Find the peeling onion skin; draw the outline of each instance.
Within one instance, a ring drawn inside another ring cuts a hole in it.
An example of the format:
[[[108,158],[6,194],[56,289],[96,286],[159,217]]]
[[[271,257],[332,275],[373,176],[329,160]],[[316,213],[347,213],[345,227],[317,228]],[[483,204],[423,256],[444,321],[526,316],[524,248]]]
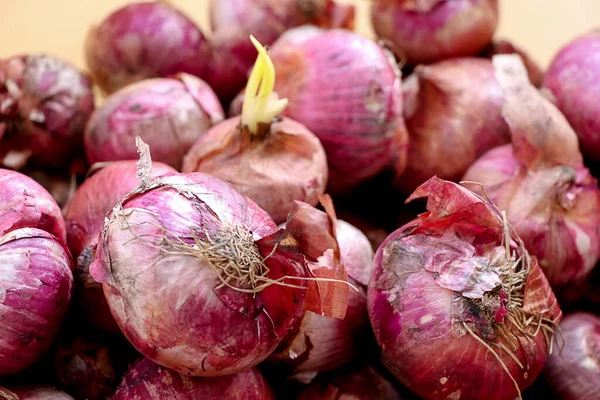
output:
[[[545,367],[545,375],[546,381],[552,388],[559,400],[595,400],[600,392],[600,317],[590,313],[578,312],[566,316],[560,326],[565,345],[561,355],[557,353],[550,355]]]
[[[424,1],[410,0],[374,0],[371,9],[372,21],[375,32],[380,38],[391,41],[400,55],[404,57],[409,64],[429,63],[455,57],[474,56],[490,42],[497,26],[499,17],[498,0],[428,0]]]
[[[204,78],[208,73],[208,66],[212,59],[210,46],[203,34],[193,21],[166,1],[148,1],[129,4],[115,11],[104,19],[101,23],[90,30],[86,39],[85,48],[86,63],[94,78],[95,82],[106,94],[110,94],[130,84],[150,78],[165,77],[178,73],[187,73]]]
[[[18,396],[13,392],[5,388],[1,387],[0,388],[0,399],[5,400],[20,400]]]
[[[538,63],[538,62],[531,58],[527,52],[523,49],[506,40],[499,40],[497,41],[493,41],[484,52],[486,57],[491,59],[494,55],[501,54],[516,54],[520,56],[527,70],[530,82],[536,87],[540,87],[544,78],[544,72]]]
[[[85,132],[85,148],[88,161],[91,165],[97,162],[138,159],[135,137],[139,135],[152,149],[153,159],[177,168],[181,167],[183,157],[197,139],[215,124],[224,120],[224,112],[214,92],[204,81],[187,74],[180,74],[172,78],[155,78],[133,84],[109,96],[91,117]]]
[[[71,258],[66,247],[62,245],[50,233],[34,228],[22,228],[0,235],[0,274],[3,278],[0,282],[0,302],[3,308],[0,336],[2,343],[2,349],[0,353],[0,376],[18,372],[32,365],[50,348],[56,336],[69,303],[73,284],[73,276],[71,270]]]
[[[600,118],[598,118],[598,104],[600,100],[599,92],[600,62],[600,31],[595,31],[578,38],[565,45],[553,59],[544,76],[543,87],[552,93],[554,103],[561,111],[577,134],[583,155],[592,162],[600,162]]]
[[[217,400],[226,399],[253,400],[276,400],[266,381],[258,369],[254,368],[235,374],[221,377],[205,378],[188,377],[154,363],[145,357],[135,364],[125,375],[121,384],[111,398],[113,400],[147,399],[152,400],[174,399],[183,400]]]
[[[502,90],[495,78],[493,65],[489,60],[474,58],[461,58],[444,61],[426,66],[418,66],[412,75],[403,81],[403,112],[409,136],[408,157],[407,166],[403,173],[399,171],[396,186],[406,193],[410,193],[427,180],[433,176],[448,180],[459,181],[472,163],[490,149],[510,142],[510,132],[501,114],[502,104]]]
[[[86,123],[94,109],[94,98],[91,81],[88,76],[66,61],[44,54],[31,54],[0,61],[0,99],[3,105],[0,115],[0,167],[19,169],[26,165],[42,167],[64,167],[82,148],[82,138]]]
[[[491,205],[457,184],[433,178],[413,193],[413,198],[428,196],[428,212],[391,234],[382,244],[376,253],[368,293],[368,310],[374,333],[382,352],[382,362],[403,384],[424,398],[433,400],[453,398],[470,399],[510,400],[517,396],[516,387],[495,357],[463,327],[463,320],[480,337],[487,332],[489,341],[510,346],[508,341],[495,333],[493,322],[499,316],[500,306],[491,320],[478,311],[479,307],[467,308],[462,303],[468,304],[467,295],[476,298],[499,281],[491,270],[477,271],[468,266],[477,264],[476,257],[489,260],[493,252],[503,249],[502,241],[503,229],[500,217]],[[526,374],[506,352],[497,351],[522,391],[531,384],[542,370],[548,348],[543,334],[540,330],[530,341],[513,326],[507,318],[501,323],[509,328],[519,339],[517,350],[513,352],[526,369]],[[523,310],[543,314],[548,318],[560,322],[562,312],[534,256],[524,287]],[[511,233],[513,251],[520,252],[515,234]],[[478,292],[469,294],[464,290],[468,287]]]
[[[56,388],[48,385],[32,385],[13,388],[10,389],[17,395],[19,400],[75,400],[72,396],[67,393]]]

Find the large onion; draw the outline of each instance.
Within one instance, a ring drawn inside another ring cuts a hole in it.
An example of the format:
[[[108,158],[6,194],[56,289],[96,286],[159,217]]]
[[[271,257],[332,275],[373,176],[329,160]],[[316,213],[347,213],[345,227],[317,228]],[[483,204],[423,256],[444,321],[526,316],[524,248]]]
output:
[[[562,314],[555,297],[535,258],[529,256],[517,234],[509,226],[493,204],[454,183],[433,178],[417,189],[409,199],[428,197],[428,212],[390,235],[376,253],[368,293],[369,314],[375,335],[382,351],[382,361],[401,382],[426,399],[478,399],[501,400],[513,399],[536,379],[542,369],[553,338],[554,325],[560,321]]]

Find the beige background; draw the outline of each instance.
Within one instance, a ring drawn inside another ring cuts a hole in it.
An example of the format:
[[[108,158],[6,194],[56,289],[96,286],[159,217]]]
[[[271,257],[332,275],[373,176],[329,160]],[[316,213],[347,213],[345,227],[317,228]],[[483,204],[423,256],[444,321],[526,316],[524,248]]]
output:
[[[110,11],[129,2],[125,0],[0,0],[0,58],[23,52],[45,52],[63,57],[84,68],[83,45],[87,31],[90,25],[101,20]],[[511,39],[525,48],[544,66],[548,64],[559,47],[574,37],[596,26],[600,26],[600,0],[501,0],[501,23],[497,36]],[[205,9],[208,0],[170,0],[203,26],[207,24]],[[359,26],[363,33],[370,34],[367,11],[369,7],[369,0],[337,0],[359,4]]]

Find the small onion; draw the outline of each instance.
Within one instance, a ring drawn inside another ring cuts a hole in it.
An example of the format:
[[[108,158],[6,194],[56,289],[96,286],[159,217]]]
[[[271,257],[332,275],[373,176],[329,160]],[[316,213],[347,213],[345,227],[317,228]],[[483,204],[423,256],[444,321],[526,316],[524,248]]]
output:
[[[22,386],[9,389],[16,395],[18,400],[75,400],[71,395],[52,386],[46,385],[30,385],[26,386]]]
[[[86,41],[86,61],[95,81],[106,94],[112,93],[132,83],[153,77],[163,77],[182,72],[202,77],[206,76],[212,58],[211,49],[203,34],[193,21],[166,1],[146,1],[127,5],[115,11],[104,19],[100,24],[89,31]]]
[[[125,375],[122,382],[110,400],[150,399],[155,400],[169,399],[186,400],[218,400],[225,399],[248,400],[275,400],[274,396],[266,381],[258,369],[254,368],[228,376],[207,378],[188,377],[154,363],[145,357],[134,365]]]
[[[581,149],[584,156],[595,162],[600,162],[600,119],[598,115],[599,94],[600,60],[600,31],[594,31],[578,38],[565,45],[554,58],[547,70],[543,82],[543,87],[547,89],[552,93],[554,102],[564,115],[578,136]]]
[[[494,55],[505,54],[516,54],[520,56],[527,70],[530,82],[536,87],[540,87],[544,78],[544,73],[538,63],[529,56],[526,52],[509,41],[505,40],[499,40],[491,43],[484,51],[483,55],[491,59]]]
[[[10,58],[0,62],[0,147],[0,166],[14,169],[18,169],[26,165],[34,165],[42,167],[63,167],[81,149],[83,133],[87,121],[94,109],[94,99],[91,80],[72,65],[60,59],[51,56],[38,54]]]
[[[406,58],[408,63],[413,64],[433,62],[448,58],[475,55],[490,42],[497,26],[499,17],[498,0],[374,0],[371,11],[373,24],[376,34],[381,38],[391,41],[399,53]]]
[[[489,152],[470,167],[462,180],[478,182],[483,185],[488,195],[501,209],[506,211],[508,219],[522,238],[528,251],[537,258],[550,284],[557,288],[577,279],[585,278],[600,258],[600,233],[597,228],[600,221],[600,191],[596,180],[584,166],[576,135],[562,114],[533,87],[529,84],[524,66],[517,55],[502,55],[493,57],[497,68],[497,75],[504,92],[503,115],[510,127],[512,135],[512,145],[500,147]],[[481,192],[480,186],[473,189]]]
[[[541,371],[554,336],[554,326],[561,320],[562,312],[551,289],[534,257],[530,257],[518,235],[509,226],[491,202],[454,183],[434,177],[418,188],[409,199],[428,197],[427,212],[390,235],[377,251],[368,291],[368,308],[373,330],[382,352],[382,362],[407,387],[426,399],[478,399],[501,400],[513,399],[534,381]]]
[[[449,60],[426,66],[418,66],[412,75],[403,82],[404,108],[404,116],[410,139],[407,166],[396,185],[405,193],[411,193],[418,186],[433,176],[448,180],[458,181],[473,162],[490,149],[510,142],[510,134],[508,128],[501,115],[502,101],[502,90],[495,78],[493,65],[489,60],[473,58],[462,58]]]
[[[97,162],[138,159],[135,137],[139,136],[151,146],[156,161],[163,162],[177,168],[181,166],[182,158],[196,140],[214,124],[224,119],[224,112],[215,94],[206,83],[190,75],[180,74],[173,78],[155,78],[133,84],[109,96],[93,114],[86,128],[84,140],[87,159],[91,165]]]

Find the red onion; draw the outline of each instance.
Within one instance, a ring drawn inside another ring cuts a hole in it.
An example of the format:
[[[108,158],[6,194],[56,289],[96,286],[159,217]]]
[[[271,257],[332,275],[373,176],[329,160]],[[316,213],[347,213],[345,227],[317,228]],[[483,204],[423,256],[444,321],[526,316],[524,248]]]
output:
[[[410,389],[426,399],[513,399],[536,379],[542,368],[552,344],[555,324],[560,321],[562,314],[556,299],[534,257],[530,257],[518,236],[491,202],[454,183],[434,177],[418,188],[409,199],[428,197],[427,212],[390,235],[376,253],[368,293],[368,306],[371,323],[382,353],[382,361],[393,374]]]
[[[502,210],[506,210],[508,219],[522,238],[529,252],[536,256],[550,284],[557,287],[587,275],[600,258],[600,233],[597,229],[600,219],[600,191],[596,181],[584,166],[575,134],[562,114],[533,87],[529,84],[524,66],[517,56],[504,55],[493,58],[497,68],[497,76],[504,91],[503,115],[510,127],[513,144],[492,150],[471,166],[464,177],[465,181],[473,181],[483,184],[489,196]],[[481,191],[480,186],[473,189]]]
[[[433,62],[448,58],[475,55],[490,42],[497,26],[499,17],[498,0],[374,0],[371,11],[373,24],[376,33],[379,37],[391,41],[399,53],[406,58],[408,63],[413,64]]]
[[[536,87],[541,87],[544,76],[544,72],[536,61],[531,58],[523,49],[506,40],[501,40],[497,41],[494,41],[485,49],[484,54],[486,57],[491,59],[494,55],[505,54],[516,54],[520,56],[527,70],[530,82]]]
[[[578,136],[581,149],[584,156],[595,162],[600,161],[600,120],[597,116],[598,106],[598,76],[600,76],[600,31],[594,31],[575,39],[563,47],[554,58],[546,72],[543,82],[543,87],[551,91],[554,97],[554,102],[567,119]]]
[[[50,194],[40,185],[32,179],[18,172],[0,169],[0,232],[6,232],[14,229],[26,227],[41,229],[53,235],[62,242],[66,241],[65,225],[60,208]]]
[[[418,186],[433,176],[458,182],[471,164],[491,148],[510,142],[510,134],[508,128],[501,115],[502,101],[502,91],[494,76],[494,68],[490,60],[471,58],[463,58],[444,61],[428,66],[418,66],[413,74],[406,79],[403,84],[404,104],[404,116],[410,139],[407,168],[398,180],[397,186],[406,193],[412,192]]]
[[[85,147],[88,160],[91,164],[102,161],[111,161],[137,159],[135,137],[139,136],[151,146],[156,160],[179,168],[183,157],[196,140],[214,124],[224,119],[224,112],[215,94],[206,83],[190,75],[181,74],[174,78],[156,78],[133,84],[109,96],[91,117],[85,132]]]
[[[72,65],[60,59],[46,55],[33,55],[14,57],[0,62],[0,166],[14,169],[18,169],[28,164],[44,167],[56,167],[65,165],[80,149],[85,125],[94,108],[94,98],[90,79]]]
[[[258,369],[254,368],[228,376],[207,378],[196,378],[183,375],[154,363],[145,357],[133,366],[125,376],[121,384],[110,400],[148,399],[153,400],[172,399],[183,400],[194,400],[198,399],[209,400],[233,399],[240,400],[271,400],[275,399],[267,383]]]
[[[22,400],[74,400],[74,398],[65,392],[59,390],[54,387],[47,385],[28,385],[30,386],[25,386],[13,388],[10,389],[18,396],[17,399]]]
[[[118,9],[104,19],[100,24],[89,31],[86,42],[86,61],[95,81],[106,94],[112,93],[132,83],[153,77],[165,77],[181,72],[203,77],[208,76],[208,69],[212,59],[211,49],[203,34],[192,20],[168,2],[160,0],[133,3]]]
[[[241,192],[253,200],[273,218],[276,223],[284,222],[295,200],[301,200],[314,206],[318,204],[320,194],[324,193],[327,180],[327,161],[325,152],[317,137],[301,124],[287,118],[275,119],[286,104],[286,100],[279,100],[271,87],[260,83],[269,81],[273,83],[275,79],[273,66],[265,50],[259,43],[255,43],[261,51],[249,81],[244,111],[241,118],[232,118],[215,126],[199,139],[184,158],[183,172],[205,172],[232,183]],[[271,101],[261,101],[270,97]]]

